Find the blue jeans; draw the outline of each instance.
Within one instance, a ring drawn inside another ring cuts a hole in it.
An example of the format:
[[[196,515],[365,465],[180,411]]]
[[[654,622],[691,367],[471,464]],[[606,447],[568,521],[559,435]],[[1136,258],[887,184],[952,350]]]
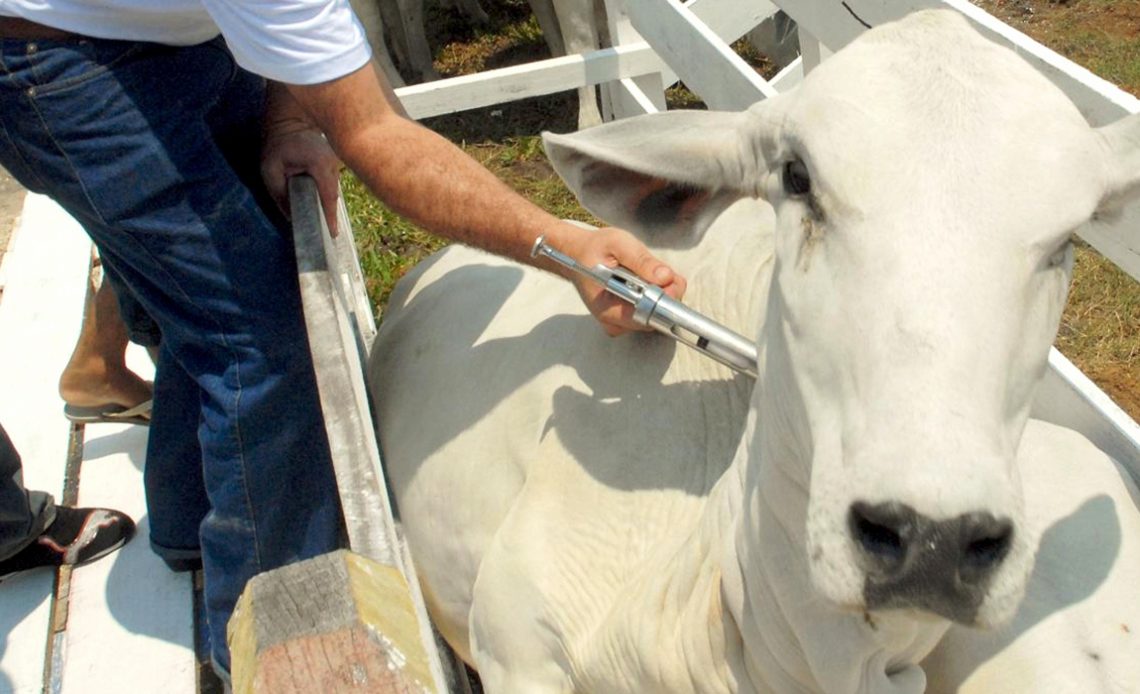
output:
[[[341,547],[343,526],[302,315],[291,239],[265,210],[257,170],[265,82],[237,67],[221,39],[188,48],[106,40],[30,41],[0,40],[0,162],[28,189],[51,196],[82,224],[98,246],[104,263],[155,320],[162,332],[145,479],[152,548],[168,561],[201,555],[205,573],[205,598],[214,662],[229,671],[224,629],[246,580],[260,572]]]
[[[51,495],[41,491],[29,491],[23,485],[21,458],[2,426],[0,426],[0,561],[8,559],[36,540],[55,519],[55,503]]]

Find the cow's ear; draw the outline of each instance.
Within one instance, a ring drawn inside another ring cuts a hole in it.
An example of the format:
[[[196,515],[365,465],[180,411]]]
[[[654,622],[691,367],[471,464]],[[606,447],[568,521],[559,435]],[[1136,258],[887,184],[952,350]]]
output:
[[[1104,139],[1109,154],[1109,169],[1108,186],[1101,207],[1101,214],[1110,214],[1120,212],[1124,207],[1140,204],[1140,112],[1126,117],[1110,125],[1102,127],[1099,131]]]
[[[685,246],[693,244],[717,215],[738,198],[757,195],[766,168],[757,137],[758,118],[751,112],[672,111],[621,120],[567,135],[544,134],[544,144],[551,163],[585,208],[609,224],[628,229],[656,246]]]

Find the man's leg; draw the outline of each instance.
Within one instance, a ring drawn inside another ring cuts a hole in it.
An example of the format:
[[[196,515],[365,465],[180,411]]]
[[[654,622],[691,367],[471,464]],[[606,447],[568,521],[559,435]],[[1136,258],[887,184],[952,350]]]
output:
[[[125,355],[129,340],[128,329],[120,312],[118,297],[106,275],[97,285],[91,277],[79,336],[74,350],[60,378],[59,392],[66,404],[65,413],[71,420],[84,422],[117,421],[149,423],[152,386],[127,367]]]
[[[34,541],[55,518],[55,507],[52,496],[43,492],[26,490],[23,485],[21,459],[5,430],[0,425],[0,561],[9,558]]]
[[[216,143],[216,129],[240,104],[209,112],[240,73],[219,40],[189,49],[93,40],[73,49],[40,43],[33,55],[13,49],[0,56],[18,88],[0,92],[0,120],[47,189],[94,237],[102,254],[162,328],[163,348],[197,387],[199,410],[167,418],[197,425],[203,460],[190,461],[170,452],[188,450],[162,433],[164,362],[160,359],[146,475],[192,484],[204,475],[211,508],[201,527],[207,610],[214,657],[223,668],[229,667],[224,628],[245,581],[257,573],[332,550],[342,542],[342,520],[302,317],[291,241],[269,222]],[[151,515],[196,513],[198,508],[161,509],[149,502]],[[257,141],[258,132],[247,132],[246,141]]]
[[[57,567],[65,564],[77,566],[94,561],[120,548],[133,537],[135,526],[132,520],[123,513],[109,509],[56,506],[50,494],[36,491],[28,491],[23,487],[21,459],[5,431],[0,425],[0,579],[23,571],[44,567]]]

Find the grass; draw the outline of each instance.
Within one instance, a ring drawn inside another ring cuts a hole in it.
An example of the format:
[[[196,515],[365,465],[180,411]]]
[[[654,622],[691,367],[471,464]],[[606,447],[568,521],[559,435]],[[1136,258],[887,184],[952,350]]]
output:
[[[1136,419],[1140,421],[1140,285],[1087,246],[1079,246],[1073,284],[1057,341],[1058,348]],[[561,94],[427,120],[424,124],[453,141],[515,189],[555,215],[590,221],[548,166],[536,134],[544,130],[567,132],[575,129],[576,103],[573,94]],[[1140,95],[1140,0],[974,0],[975,4],[1129,92]],[[455,11],[429,8],[429,40],[437,47],[436,68],[443,76],[453,76],[546,57],[547,50],[525,0],[500,0],[489,9],[493,18],[486,27],[473,27]],[[380,312],[395,281],[422,258],[444,243],[394,214],[373,198],[354,177],[346,173],[344,186],[371,300]],[[704,105],[683,87],[673,87],[666,95],[671,108],[699,108]],[[772,66],[741,43],[734,46],[759,72],[771,78]]]

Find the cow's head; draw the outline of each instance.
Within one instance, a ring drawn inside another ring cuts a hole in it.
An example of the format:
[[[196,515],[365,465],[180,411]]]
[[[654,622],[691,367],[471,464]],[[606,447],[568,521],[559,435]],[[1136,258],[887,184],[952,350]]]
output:
[[[677,112],[631,119],[568,136],[547,136],[547,148],[556,167],[587,207],[607,221],[674,244],[694,241],[711,218],[739,196],[761,196],[774,207],[776,260],[761,345],[761,386],[757,392],[772,474],[751,475],[761,496],[810,490],[798,518],[813,582],[822,596],[850,609],[914,609],[965,623],[988,625],[1009,617],[1023,593],[1038,538],[1024,522],[1021,486],[1014,460],[1033,394],[1058,325],[1072,269],[1072,232],[1097,215],[1109,213],[1140,187],[1140,116],[1097,131],[1089,127],[1071,102],[1020,58],[976,34],[956,13],[926,12],[869,32],[816,69],[799,88],[740,113]]]

